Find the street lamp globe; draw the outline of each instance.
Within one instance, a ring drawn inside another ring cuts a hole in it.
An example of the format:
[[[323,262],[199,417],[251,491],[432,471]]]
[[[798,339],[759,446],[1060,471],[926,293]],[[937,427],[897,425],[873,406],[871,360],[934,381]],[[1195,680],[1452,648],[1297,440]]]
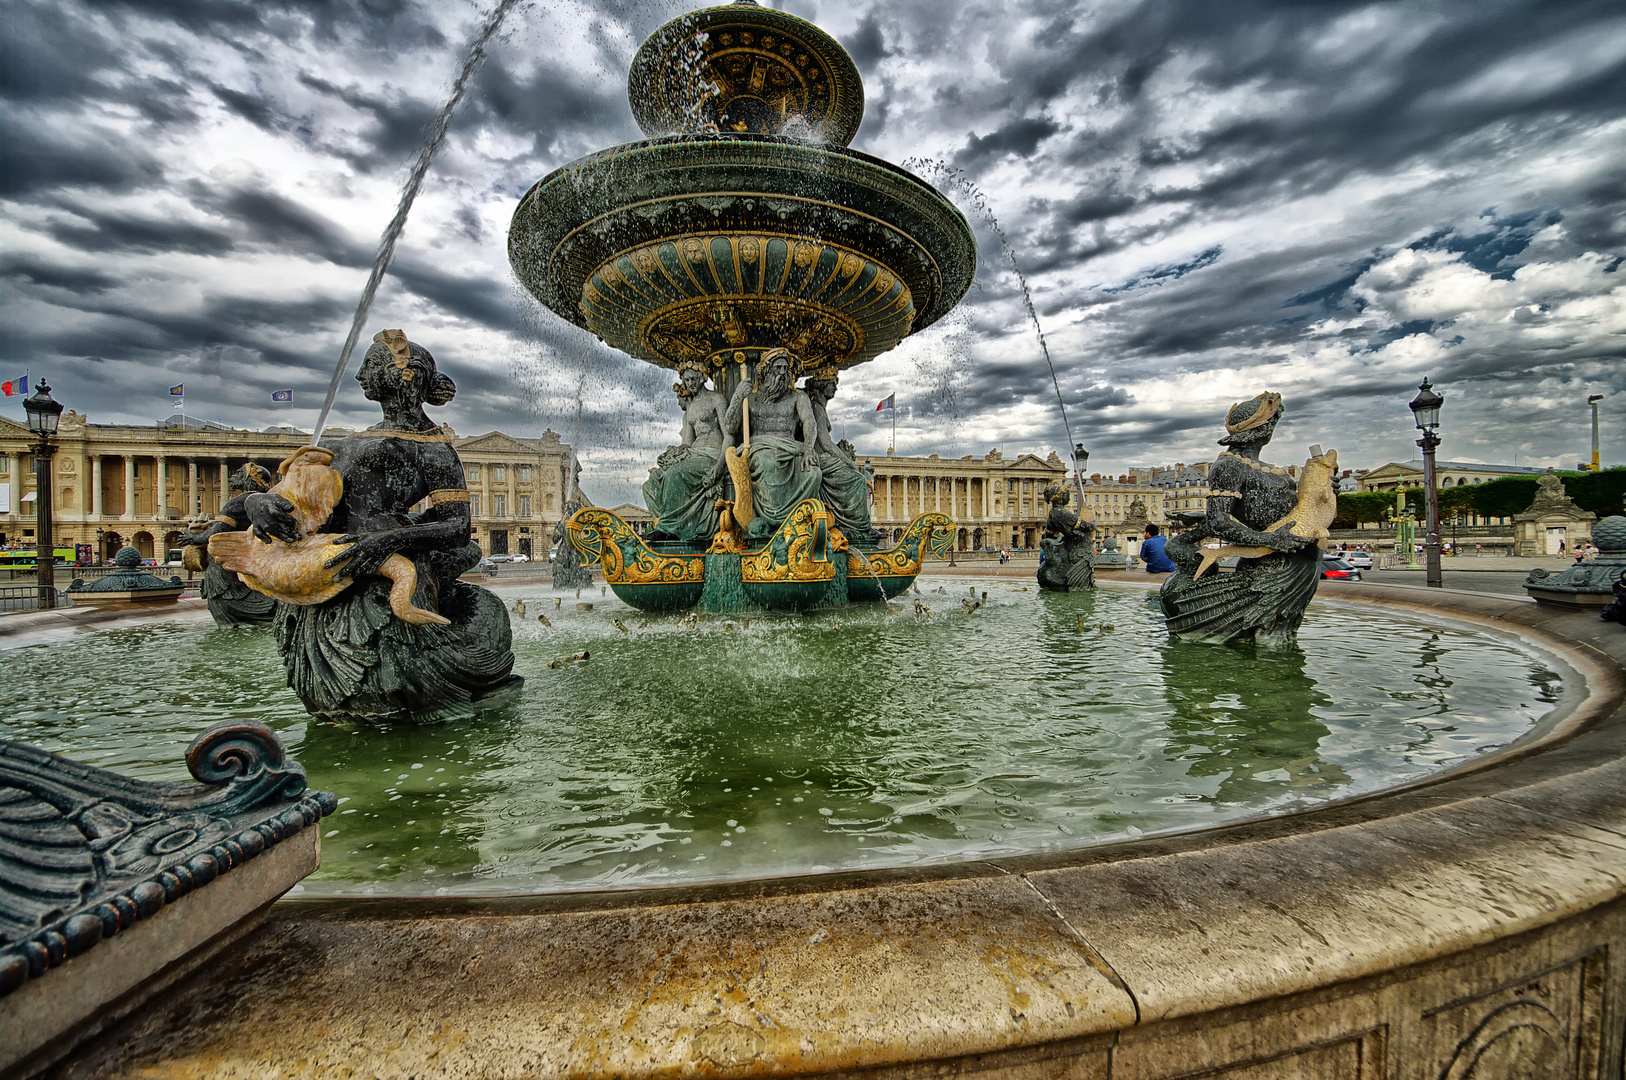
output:
[[[24,400],[28,428],[34,433],[46,438],[53,436],[57,432],[60,415],[65,407],[51,396],[48,384],[42,379],[38,384],[36,392]]]
[[[1419,394],[1410,403],[1409,407],[1414,414],[1417,429],[1428,434],[1433,434],[1439,423],[1439,412],[1444,397],[1434,391],[1429,380],[1425,377],[1419,388]]]
[[[1082,443],[1077,443],[1074,448],[1073,456],[1076,463],[1076,468],[1081,473],[1086,466],[1089,457],[1089,453]]]

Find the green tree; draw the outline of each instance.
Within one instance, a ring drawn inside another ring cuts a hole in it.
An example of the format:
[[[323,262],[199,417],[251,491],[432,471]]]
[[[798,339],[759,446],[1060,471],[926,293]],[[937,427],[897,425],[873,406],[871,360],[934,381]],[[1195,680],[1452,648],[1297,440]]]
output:
[[[1383,521],[1393,509],[1395,500],[1392,493],[1374,492],[1354,492],[1337,495],[1337,516],[1332,524],[1332,528],[1343,529],[1354,528],[1363,523]]]

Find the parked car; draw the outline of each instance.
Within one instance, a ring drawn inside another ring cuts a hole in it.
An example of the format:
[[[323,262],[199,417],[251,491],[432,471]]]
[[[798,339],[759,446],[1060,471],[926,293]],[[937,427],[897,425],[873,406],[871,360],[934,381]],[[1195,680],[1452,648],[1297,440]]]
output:
[[[493,554],[486,557],[486,561],[493,563],[507,563],[516,561],[514,556],[507,554]]]
[[[1338,553],[1338,557],[1352,566],[1359,570],[1372,570],[1374,565],[1370,554],[1363,551],[1346,551]]]
[[[1348,562],[1338,556],[1330,554],[1324,554],[1320,574],[1320,579],[1330,579],[1361,580],[1361,572]]]
[[[521,553],[517,553],[511,556],[511,561],[517,563],[525,563],[531,561],[528,555]]]
[[[482,559],[477,563],[472,572],[485,573],[491,573],[498,570],[498,565],[489,557]]]

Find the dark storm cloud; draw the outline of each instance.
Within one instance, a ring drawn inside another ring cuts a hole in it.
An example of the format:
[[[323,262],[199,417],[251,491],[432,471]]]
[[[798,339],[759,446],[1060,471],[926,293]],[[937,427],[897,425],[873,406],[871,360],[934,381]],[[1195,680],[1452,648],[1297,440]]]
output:
[[[1219,411],[1267,384],[1291,393],[1284,438],[1329,442],[1314,425],[1351,432],[1346,462],[1397,455],[1373,433],[1405,433],[1404,403],[1424,370],[1451,384],[1463,445],[1552,456],[1569,449],[1563,395],[1625,391],[1618,315],[1626,230],[1626,175],[1606,134],[1626,113],[1626,22],[1617,3],[1436,0],[1380,4],[1181,0],[1057,4],[1048,0],[789,0],[776,6],[821,23],[845,43],[866,80],[866,118],[855,147],[891,159],[937,159],[962,177],[935,176],[973,220],[983,267],[938,355],[894,353],[843,377],[853,399],[897,388],[922,446],[976,436],[1015,450],[1064,445],[1049,372],[992,218],[997,215],[1044,326],[1072,425],[1104,465],[1212,455]],[[119,389],[186,377],[203,407],[272,423],[267,390],[293,384],[302,409],[321,394],[399,186],[488,3],[448,6],[408,0],[12,2],[0,24],[0,195],[8,221],[0,360],[82,378],[74,400],[111,419],[157,412]],[[562,431],[585,446],[594,495],[620,502],[678,425],[667,373],[621,356],[515,292],[503,249],[513,197],[576,155],[640,137],[626,102],[625,64],[648,31],[702,0],[587,0],[519,8],[476,79],[411,217],[370,326],[405,325],[451,366],[461,393],[442,414],[462,430]],[[1520,431],[1497,439],[1496,401],[1536,401]],[[340,420],[368,423],[369,407],[345,385]],[[860,435],[883,424],[855,403],[846,422]]]

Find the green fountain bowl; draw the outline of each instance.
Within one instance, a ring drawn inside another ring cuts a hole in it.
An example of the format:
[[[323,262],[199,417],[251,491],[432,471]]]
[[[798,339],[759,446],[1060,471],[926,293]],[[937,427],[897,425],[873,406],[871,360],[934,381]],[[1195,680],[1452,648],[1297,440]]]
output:
[[[509,233],[510,262],[519,280],[547,307],[630,355],[671,368],[691,359],[721,365],[772,347],[791,347],[810,369],[843,368],[872,359],[949,312],[970,287],[977,260],[975,239],[963,215],[937,190],[898,166],[850,149],[777,136],[723,134],[673,136],[619,146],[581,159],[546,176],[520,201]]]

